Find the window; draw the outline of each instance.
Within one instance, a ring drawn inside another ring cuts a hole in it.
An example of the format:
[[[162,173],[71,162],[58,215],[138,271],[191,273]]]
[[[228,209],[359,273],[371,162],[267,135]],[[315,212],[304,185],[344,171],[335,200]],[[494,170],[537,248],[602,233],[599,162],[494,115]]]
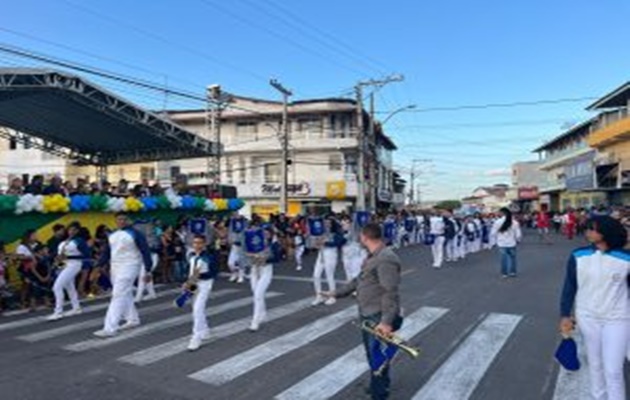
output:
[[[141,180],[155,180],[155,168],[151,167],[141,167],[140,172],[140,176]]]
[[[264,165],[264,179],[265,183],[280,183],[281,167],[280,163],[276,163],[272,164],[270,163]]]
[[[170,179],[174,180],[176,178],[181,174],[181,167],[177,166],[171,166],[170,169]]]
[[[9,150],[17,150],[17,146],[18,144],[16,139],[15,138],[11,138],[9,141]]]
[[[23,142],[24,149],[31,149],[32,147],[31,137],[25,136],[24,139],[24,144]]]
[[[236,127],[236,136],[234,139],[235,144],[251,141],[258,141],[258,126],[257,122],[247,121],[237,122]]]
[[[300,119],[298,122],[298,130],[303,138],[312,139],[322,138],[323,129],[322,118],[309,118],[307,119]]]
[[[239,183],[244,184],[246,183],[246,166],[245,159],[243,158],[239,158],[239,167],[238,175]]]
[[[342,171],[343,167],[343,156],[340,154],[331,154],[329,157],[329,170],[332,171]]]
[[[231,184],[232,184],[233,180],[233,165],[232,160],[228,157],[226,157],[225,162],[225,169],[226,167],[225,173],[226,179],[226,183]]]

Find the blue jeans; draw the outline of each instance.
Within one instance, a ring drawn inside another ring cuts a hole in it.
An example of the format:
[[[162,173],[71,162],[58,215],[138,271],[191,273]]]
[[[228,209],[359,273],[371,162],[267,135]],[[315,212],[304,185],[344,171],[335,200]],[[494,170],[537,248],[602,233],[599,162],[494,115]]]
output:
[[[508,275],[515,276],[517,273],[516,248],[517,247],[500,247],[501,263],[501,272],[504,276]]]

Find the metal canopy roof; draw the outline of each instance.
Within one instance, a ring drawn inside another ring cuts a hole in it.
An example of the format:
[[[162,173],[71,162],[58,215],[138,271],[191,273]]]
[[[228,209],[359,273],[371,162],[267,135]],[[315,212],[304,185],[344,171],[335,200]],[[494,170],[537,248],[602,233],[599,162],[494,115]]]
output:
[[[0,68],[0,125],[16,130],[0,129],[0,136],[28,143],[32,146],[59,156],[68,157],[79,164],[106,165],[213,156],[218,153],[218,145],[191,132],[156,114],[147,111],[77,76],[53,70],[33,69],[12,69]]]

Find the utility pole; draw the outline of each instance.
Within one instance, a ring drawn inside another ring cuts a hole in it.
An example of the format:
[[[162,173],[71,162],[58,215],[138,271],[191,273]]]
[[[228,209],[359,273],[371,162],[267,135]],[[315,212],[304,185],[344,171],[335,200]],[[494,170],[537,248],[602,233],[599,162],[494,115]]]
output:
[[[376,151],[375,125],[374,96],[374,91],[370,96],[370,121],[367,141],[363,127],[363,87],[374,87],[378,90],[389,83],[404,81],[404,76],[399,74],[395,74],[378,80],[373,79],[358,82],[355,88],[357,96],[357,102],[359,151],[359,178],[358,182],[359,194],[357,201],[357,210],[365,210],[366,203],[365,198],[365,153],[370,150],[370,146],[366,146],[366,142],[373,145],[374,152],[371,156],[370,164],[369,168],[371,185],[368,184],[370,195],[370,211],[375,211],[378,186],[378,182],[376,178],[376,167],[379,160]]]
[[[231,95],[222,91],[221,85],[216,84],[207,86],[208,108],[206,122],[207,121],[208,140],[213,141],[217,143],[216,165],[213,168],[211,156],[207,158],[207,172],[208,184],[212,183],[214,192],[217,190],[221,182],[221,164],[222,152],[221,129],[221,117],[223,111],[232,100]],[[210,179],[214,169],[214,175],[211,182]]]
[[[282,126],[281,151],[282,162],[281,163],[281,176],[280,199],[280,213],[285,214],[288,212],[288,154],[289,140],[288,117],[288,102],[289,96],[292,96],[292,92],[275,79],[270,79],[270,85],[280,92],[283,98]]]
[[[410,182],[409,203],[411,207],[414,202],[415,186],[415,182],[416,172],[415,168],[417,163],[429,163],[433,161],[430,159],[413,159],[411,163],[410,178]],[[419,203],[420,197],[420,190],[421,189],[417,188],[418,193],[417,197]]]

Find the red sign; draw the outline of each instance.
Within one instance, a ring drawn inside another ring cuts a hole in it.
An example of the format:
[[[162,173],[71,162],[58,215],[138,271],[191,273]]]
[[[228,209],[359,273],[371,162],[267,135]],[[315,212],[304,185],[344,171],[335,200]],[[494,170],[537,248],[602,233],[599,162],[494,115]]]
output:
[[[535,186],[531,187],[522,187],[518,188],[518,196],[519,200],[534,200],[539,198],[538,188]]]

